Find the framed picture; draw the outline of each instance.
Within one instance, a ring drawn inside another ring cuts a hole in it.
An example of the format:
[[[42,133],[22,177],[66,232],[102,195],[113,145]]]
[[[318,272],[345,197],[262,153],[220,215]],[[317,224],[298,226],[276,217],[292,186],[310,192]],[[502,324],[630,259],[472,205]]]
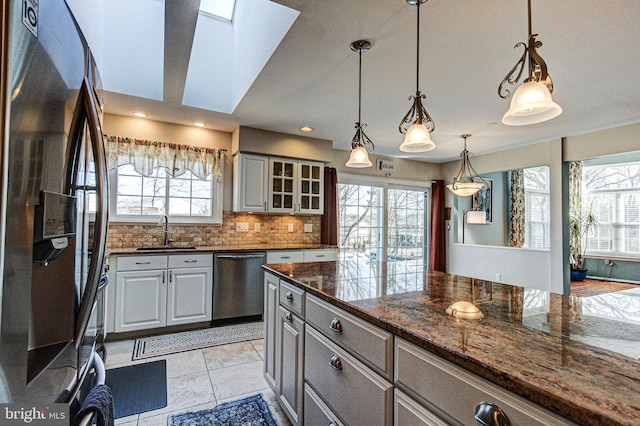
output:
[[[473,209],[476,210],[484,211],[486,215],[486,223],[492,223],[492,194],[493,180],[489,179],[485,179],[485,185],[480,190],[480,191],[473,195],[472,204]]]

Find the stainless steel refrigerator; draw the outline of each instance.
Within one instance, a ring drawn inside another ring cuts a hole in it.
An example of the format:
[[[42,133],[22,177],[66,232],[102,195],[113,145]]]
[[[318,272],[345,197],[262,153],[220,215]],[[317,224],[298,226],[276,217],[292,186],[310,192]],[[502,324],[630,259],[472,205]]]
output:
[[[108,193],[104,146],[101,125],[100,78],[88,47],[64,0],[0,0],[2,4],[1,128],[2,132],[1,168],[0,263],[2,281],[0,287],[0,402],[34,403],[68,402],[79,396],[90,370],[100,367],[96,352],[101,337],[101,288],[107,283],[103,269],[108,216]]]

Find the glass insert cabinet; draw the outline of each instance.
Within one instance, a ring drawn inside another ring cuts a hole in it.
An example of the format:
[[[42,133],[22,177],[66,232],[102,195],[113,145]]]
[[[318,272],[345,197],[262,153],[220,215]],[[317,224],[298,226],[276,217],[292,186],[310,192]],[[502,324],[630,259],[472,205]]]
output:
[[[292,214],[322,214],[324,199],[324,163],[311,161],[272,157],[240,153],[234,159],[234,197],[233,210],[237,212],[262,212]]]

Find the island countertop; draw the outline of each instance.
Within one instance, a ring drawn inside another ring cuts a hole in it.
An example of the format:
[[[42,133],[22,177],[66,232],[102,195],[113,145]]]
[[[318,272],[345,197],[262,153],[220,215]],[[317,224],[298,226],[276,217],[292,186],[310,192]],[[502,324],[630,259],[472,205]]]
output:
[[[404,262],[388,263],[361,259],[330,262],[263,265],[265,270],[347,311],[552,411],[581,425],[640,425],[640,288],[585,297],[565,296],[548,292],[431,271],[423,271],[420,266],[407,266]],[[474,303],[485,316],[480,320],[457,320],[444,311],[453,303],[460,300]]]

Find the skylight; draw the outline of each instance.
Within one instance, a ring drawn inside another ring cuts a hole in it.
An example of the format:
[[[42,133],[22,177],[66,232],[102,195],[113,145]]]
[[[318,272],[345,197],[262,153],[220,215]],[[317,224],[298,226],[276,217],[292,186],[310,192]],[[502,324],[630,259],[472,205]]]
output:
[[[201,0],[200,7],[200,11],[209,15],[229,21],[232,21],[235,5],[235,0]]]

